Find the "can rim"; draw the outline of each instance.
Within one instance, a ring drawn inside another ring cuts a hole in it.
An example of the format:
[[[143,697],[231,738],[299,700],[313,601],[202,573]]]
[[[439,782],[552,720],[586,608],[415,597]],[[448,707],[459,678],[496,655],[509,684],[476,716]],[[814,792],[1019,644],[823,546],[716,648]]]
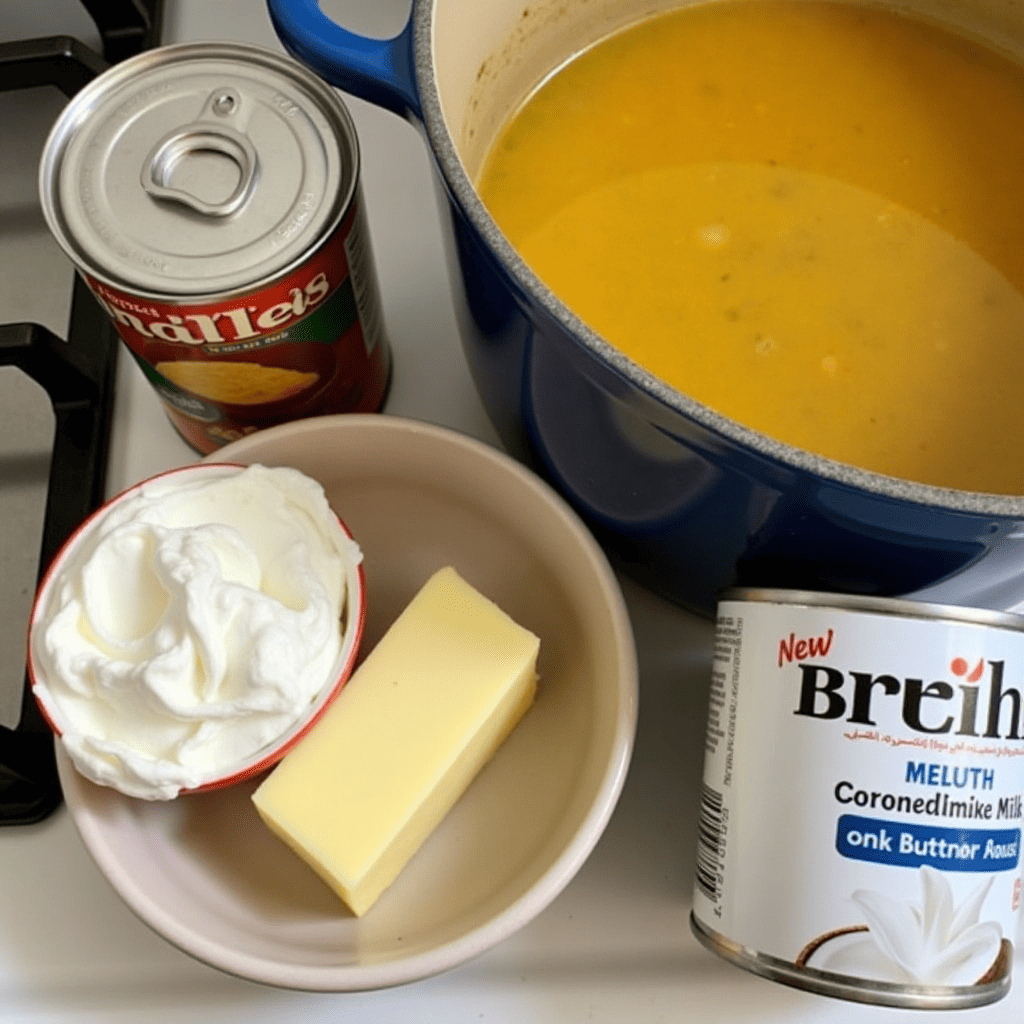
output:
[[[967,986],[913,985],[876,981],[810,968],[800,968],[778,957],[752,949],[723,935],[702,921],[695,910],[690,912],[691,931],[704,947],[733,964],[767,979],[807,991],[864,1004],[910,1009],[933,1010],[971,1009],[991,1004],[1005,997],[1010,990],[1012,976],[1008,973],[997,981]]]
[[[728,601],[821,608],[864,612],[888,616],[926,620],[958,622],[992,627],[1024,633],[1024,615],[1012,612],[935,602],[919,601],[909,598],[765,587],[734,587],[722,592],[718,604]]]
[[[266,287],[287,278],[326,244],[358,197],[361,166],[361,154],[355,125],[347,106],[330,86],[299,63],[269,48],[253,44],[228,41],[207,41],[172,44],[150,49],[118,63],[87,84],[68,102],[51,128],[44,145],[37,180],[43,214],[50,231],[66,255],[82,273],[106,285],[143,298],[174,305],[204,304],[247,294],[257,287]],[[295,81],[319,106],[320,114],[337,127],[336,138],[344,172],[324,217],[309,245],[281,266],[262,277],[211,291],[206,281],[201,289],[191,290],[184,281],[177,281],[174,291],[159,291],[125,276],[110,273],[89,250],[73,244],[73,234],[67,229],[58,193],[61,168],[71,140],[76,137],[96,103],[108,93],[150,69],[184,63],[191,60],[216,58],[261,64]]]

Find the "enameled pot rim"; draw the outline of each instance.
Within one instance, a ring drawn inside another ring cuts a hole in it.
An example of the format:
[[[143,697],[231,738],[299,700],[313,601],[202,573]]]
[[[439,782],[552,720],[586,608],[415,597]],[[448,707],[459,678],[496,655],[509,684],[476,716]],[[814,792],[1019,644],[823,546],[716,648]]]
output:
[[[448,192],[523,295],[533,296],[553,319],[562,326],[568,336],[655,401],[785,469],[800,471],[879,497],[975,515],[1016,518],[1024,517],[1024,496],[992,494],[938,487],[888,476],[825,457],[772,438],[719,413],[661,381],[603,339],[549,289],[518,254],[484,206],[463,165],[444,117],[437,86],[432,43],[437,0],[415,0],[413,11],[413,57],[423,125],[438,168]]]

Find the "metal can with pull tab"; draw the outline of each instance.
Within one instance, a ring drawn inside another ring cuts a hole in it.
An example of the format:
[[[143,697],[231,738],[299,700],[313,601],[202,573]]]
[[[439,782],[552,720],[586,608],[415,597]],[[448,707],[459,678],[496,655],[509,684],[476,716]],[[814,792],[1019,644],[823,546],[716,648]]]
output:
[[[41,203],[50,231],[87,281],[184,439],[204,454],[257,429],[309,415],[378,411],[387,393],[391,363],[360,189],[358,140],[351,118],[336,92],[288,58],[256,46],[198,42],[158,48],[117,64],[80,91],[62,112],[45,145],[40,170]]]

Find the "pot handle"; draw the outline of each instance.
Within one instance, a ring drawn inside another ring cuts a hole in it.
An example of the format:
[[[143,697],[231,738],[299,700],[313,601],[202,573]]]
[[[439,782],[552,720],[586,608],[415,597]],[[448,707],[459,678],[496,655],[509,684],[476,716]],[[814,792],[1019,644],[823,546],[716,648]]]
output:
[[[329,83],[351,94],[392,111],[408,119],[422,120],[420,99],[415,81],[412,41],[412,14],[402,32],[390,39],[377,39],[361,36],[339,26],[320,10],[317,0],[266,0],[273,27],[287,50]]]

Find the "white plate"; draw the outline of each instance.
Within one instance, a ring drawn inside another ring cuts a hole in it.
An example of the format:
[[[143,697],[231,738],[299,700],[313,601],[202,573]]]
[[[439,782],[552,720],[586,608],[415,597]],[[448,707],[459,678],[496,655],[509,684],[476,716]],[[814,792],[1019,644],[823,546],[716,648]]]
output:
[[[637,695],[636,657],[629,619],[616,579],[595,541],[563,501],[523,467],[488,446],[444,429],[389,416],[318,417],[259,432],[220,451],[216,460],[295,466],[319,480],[364,552],[368,602],[364,650],[368,650],[433,571],[447,563],[541,638],[540,691],[533,708],[391,888],[357,921],[318,877],[263,826],[249,800],[255,782],[163,803],[145,803],[93,785],[77,774],[57,747],[60,773],[68,807],[88,849],[121,897],[147,924],[190,955],[226,971],[277,986],[328,991],[371,989],[409,981],[446,969],[492,946],[522,926],[554,899],[584,862],[607,824],[624,782],[635,732]]]

